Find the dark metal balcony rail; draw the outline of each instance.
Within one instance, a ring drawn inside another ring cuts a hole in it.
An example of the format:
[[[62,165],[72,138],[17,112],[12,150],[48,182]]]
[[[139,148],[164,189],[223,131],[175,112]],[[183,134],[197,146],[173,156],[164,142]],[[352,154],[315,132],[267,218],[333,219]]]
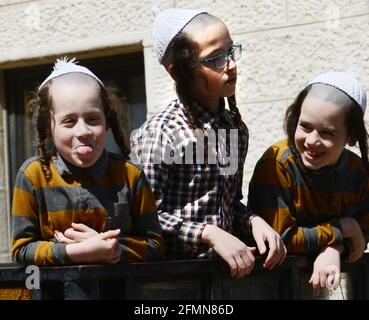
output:
[[[270,271],[266,270],[262,267],[262,258],[257,256],[255,268],[251,274],[242,279],[234,279],[230,277],[230,270],[223,260],[202,260],[168,261],[149,263],[134,263],[126,265],[82,265],[39,268],[39,280],[40,288],[31,290],[33,299],[134,299],[151,300],[155,299],[174,300],[188,300],[207,299],[211,300],[262,299],[331,299],[332,295],[328,292],[322,293],[319,297],[313,295],[311,287],[307,282],[312,271],[312,260],[306,256],[291,256],[287,257],[283,265]],[[343,276],[342,287],[333,294],[333,299],[347,299],[358,300],[369,299],[369,253],[366,253],[359,261],[353,264],[344,263],[342,267]],[[0,265],[0,288],[25,288],[27,277],[37,277],[36,273],[27,274],[25,267],[10,263]]]

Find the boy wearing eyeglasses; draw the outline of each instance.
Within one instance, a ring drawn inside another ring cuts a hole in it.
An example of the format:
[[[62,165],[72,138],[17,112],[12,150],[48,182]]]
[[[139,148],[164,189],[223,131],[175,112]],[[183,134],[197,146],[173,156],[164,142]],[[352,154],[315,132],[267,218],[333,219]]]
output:
[[[243,240],[249,239],[253,236],[260,254],[265,254],[264,268],[271,269],[282,263],[286,254],[286,249],[279,235],[261,218],[253,214],[241,203],[243,170],[248,144],[248,131],[237,108],[235,96],[237,77],[237,68],[236,61],[241,57],[242,45],[234,43],[225,24],[218,18],[202,11],[175,8],[162,11],[156,16],[153,33],[154,46],[160,64],[162,64],[175,82],[178,99],[173,101],[162,111],[147,121],[131,136],[132,154],[142,165],[152,187],[158,208],[159,218],[163,230],[167,259],[209,258],[218,255],[229,264],[232,277],[243,277],[251,272],[254,266],[254,254],[256,247],[248,247]],[[226,108],[224,98],[227,98],[228,108]]]

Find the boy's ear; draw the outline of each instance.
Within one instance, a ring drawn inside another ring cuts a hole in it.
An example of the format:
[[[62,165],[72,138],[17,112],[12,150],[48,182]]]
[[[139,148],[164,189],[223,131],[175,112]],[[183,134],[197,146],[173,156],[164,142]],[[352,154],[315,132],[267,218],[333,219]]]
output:
[[[354,138],[350,136],[349,135],[348,140],[347,142],[350,147],[354,147],[356,144],[357,140]]]
[[[176,81],[175,76],[173,70],[173,64],[168,64],[170,65],[166,65],[165,67],[167,71],[170,75],[173,80]]]

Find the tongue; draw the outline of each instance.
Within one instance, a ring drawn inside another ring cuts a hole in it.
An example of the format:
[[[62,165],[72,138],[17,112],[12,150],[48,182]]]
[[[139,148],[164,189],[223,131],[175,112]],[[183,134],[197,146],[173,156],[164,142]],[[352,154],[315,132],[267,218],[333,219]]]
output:
[[[80,146],[79,148],[78,146],[77,152],[81,155],[87,155],[92,152],[93,148],[92,150],[92,147],[88,146]]]

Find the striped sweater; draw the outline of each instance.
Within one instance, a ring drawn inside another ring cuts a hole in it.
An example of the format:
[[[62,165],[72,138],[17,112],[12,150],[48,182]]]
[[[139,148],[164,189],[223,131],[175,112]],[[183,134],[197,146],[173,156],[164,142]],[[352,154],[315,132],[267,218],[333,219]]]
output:
[[[277,231],[281,234],[289,253],[312,253],[325,246],[342,243],[343,238],[338,219],[342,217],[355,217],[367,238],[369,229],[369,189],[368,176],[359,157],[349,150],[345,149],[337,163],[332,167],[328,167],[317,170],[309,170],[303,165],[297,152],[284,140],[272,145],[263,155],[256,165],[249,189],[248,204],[251,210],[262,217]]]
[[[119,156],[104,151],[100,159],[92,167],[85,169],[77,168],[68,163],[59,155],[53,158],[50,168],[52,175],[51,179],[47,181],[42,170],[40,161],[35,157],[29,159],[22,165],[17,174],[13,198],[12,214],[13,232],[12,254],[13,260],[23,265],[34,264],[41,266],[64,265],[73,263],[66,254],[66,245],[56,241],[54,237],[54,229],[62,232],[71,227],[72,222],[85,224],[99,232],[120,228],[121,232],[119,239],[121,250],[121,262],[135,262],[159,259],[162,255],[163,241],[153,196],[151,189],[142,170]]]

